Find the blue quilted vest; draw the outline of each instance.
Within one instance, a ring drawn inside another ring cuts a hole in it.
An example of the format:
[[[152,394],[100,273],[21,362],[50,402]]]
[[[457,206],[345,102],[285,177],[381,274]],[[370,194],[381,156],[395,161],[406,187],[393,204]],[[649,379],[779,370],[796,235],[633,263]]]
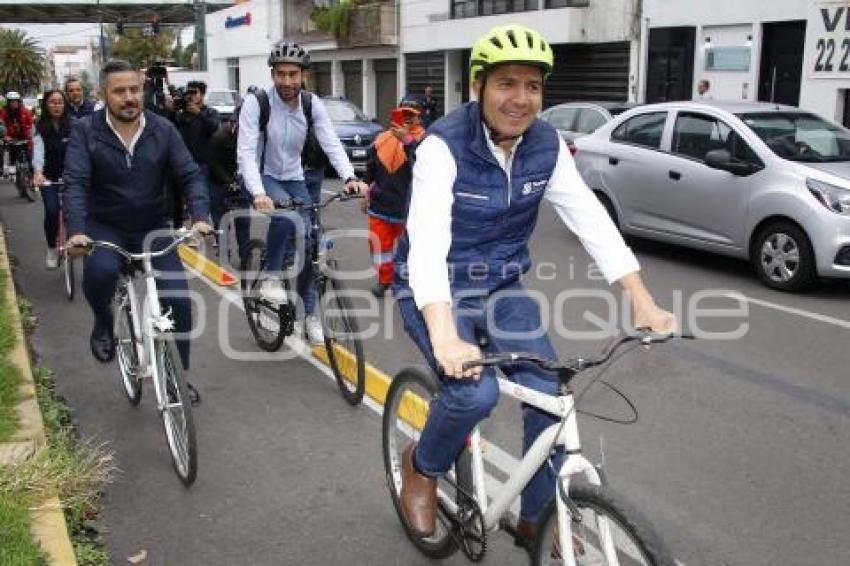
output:
[[[451,223],[452,241],[447,260],[453,297],[458,292],[478,291],[489,293],[516,280],[531,267],[528,242],[536,224],[540,202],[556,164],[559,150],[559,139],[556,130],[540,120],[535,120],[515,150],[509,180],[488,146],[480,117],[478,103],[470,102],[433,124],[427,132],[439,137],[446,143],[455,159],[457,174],[453,188],[454,198]],[[395,259],[396,294],[403,293],[407,286],[407,257],[410,248],[406,232],[399,241]]]

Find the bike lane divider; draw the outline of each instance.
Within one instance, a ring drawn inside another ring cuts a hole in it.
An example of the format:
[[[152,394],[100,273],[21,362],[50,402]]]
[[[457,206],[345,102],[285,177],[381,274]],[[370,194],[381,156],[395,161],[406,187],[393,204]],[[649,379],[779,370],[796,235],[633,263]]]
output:
[[[8,441],[0,444],[0,466],[20,464],[35,456],[39,451],[48,449],[43,420],[36,396],[36,390],[25,335],[17,306],[18,302],[11,271],[4,232],[0,226],[0,269],[6,276],[5,304],[16,336],[15,344],[9,354],[9,361],[18,368],[22,376],[20,391],[21,400],[16,407],[19,424],[19,428]],[[49,557],[50,564],[65,566],[76,566],[77,562],[69,536],[63,507],[56,495],[50,497],[38,507],[30,510],[32,535]]]

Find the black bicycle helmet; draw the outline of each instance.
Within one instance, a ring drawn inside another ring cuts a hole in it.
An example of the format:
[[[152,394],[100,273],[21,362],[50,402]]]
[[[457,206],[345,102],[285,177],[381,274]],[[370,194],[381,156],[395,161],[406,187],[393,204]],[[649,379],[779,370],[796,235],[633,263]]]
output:
[[[403,97],[400,101],[398,105],[399,108],[411,108],[421,113],[425,111],[424,105],[421,99],[417,96],[408,94]]]
[[[268,60],[268,65],[272,67],[277,64],[284,63],[289,63],[296,64],[305,69],[310,67],[310,56],[308,51],[296,43],[285,41],[280,41],[275,45],[270,54]]]

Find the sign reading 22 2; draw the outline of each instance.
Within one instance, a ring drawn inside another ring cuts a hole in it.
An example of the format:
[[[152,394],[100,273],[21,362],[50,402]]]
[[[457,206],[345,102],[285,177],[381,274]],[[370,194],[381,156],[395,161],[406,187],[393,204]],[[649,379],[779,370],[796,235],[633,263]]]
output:
[[[823,31],[824,37],[819,37],[815,45],[817,53],[817,57],[814,67],[814,71],[819,73],[846,72],[850,71],[850,6],[839,6],[835,7],[822,7],[819,11],[823,25]],[[841,32],[846,33],[844,37],[840,36]]]

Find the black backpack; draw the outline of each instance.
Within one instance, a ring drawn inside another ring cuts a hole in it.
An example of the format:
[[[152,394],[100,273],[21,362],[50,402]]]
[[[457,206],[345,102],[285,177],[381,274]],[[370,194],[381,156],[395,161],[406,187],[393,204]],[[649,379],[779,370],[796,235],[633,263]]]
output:
[[[256,97],[260,108],[259,127],[263,140],[260,163],[260,172],[263,172],[265,160],[265,153],[267,142],[267,128],[270,117],[270,102],[267,94],[265,90],[252,85],[248,87],[246,96],[251,95]],[[234,130],[234,135],[238,135],[238,129],[239,117],[245,99],[233,110],[232,119],[237,126]]]
[[[307,123],[307,131],[304,144],[302,151],[302,167],[309,169],[323,169],[329,166],[330,162],[315,134],[314,122],[312,111],[312,94],[306,91],[302,90],[300,94],[302,107]]]

